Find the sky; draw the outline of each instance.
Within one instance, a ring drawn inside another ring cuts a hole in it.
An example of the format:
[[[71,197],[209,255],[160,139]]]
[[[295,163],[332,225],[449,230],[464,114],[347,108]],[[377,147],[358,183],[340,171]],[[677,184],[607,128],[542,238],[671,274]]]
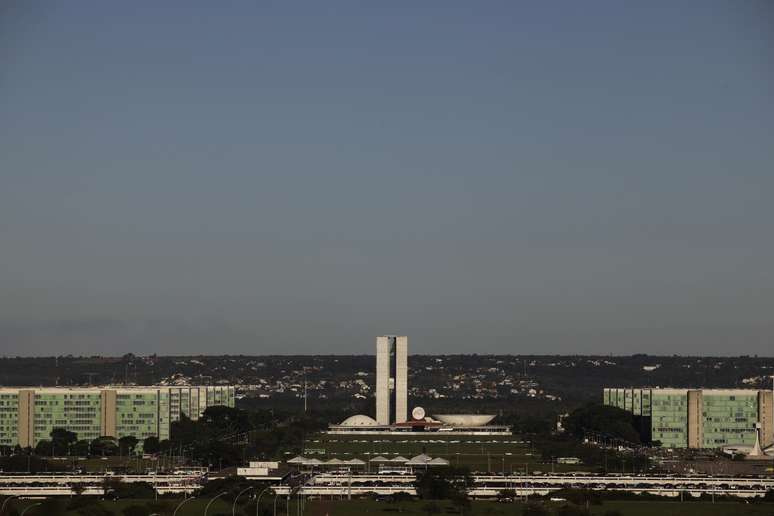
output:
[[[774,3],[767,1],[403,2],[8,1],[0,4],[0,355],[105,354],[373,354],[376,334],[408,334],[411,353],[774,355]]]

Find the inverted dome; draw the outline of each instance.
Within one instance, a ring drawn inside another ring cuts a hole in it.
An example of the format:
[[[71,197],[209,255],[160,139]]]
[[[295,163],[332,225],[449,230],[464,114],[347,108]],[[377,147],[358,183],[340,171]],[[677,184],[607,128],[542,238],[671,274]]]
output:
[[[341,426],[357,427],[362,426],[378,426],[377,421],[370,417],[366,415],[358,414],[359,415],[354,415],[344,420],[340,425]]]

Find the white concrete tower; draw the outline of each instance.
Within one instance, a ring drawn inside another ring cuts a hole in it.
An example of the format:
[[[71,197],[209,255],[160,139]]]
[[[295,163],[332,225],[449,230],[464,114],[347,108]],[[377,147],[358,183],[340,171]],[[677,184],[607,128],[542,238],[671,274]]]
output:
[[[390,397],[391,345],[389,337],[385,336],[380,336],[376,338],[376,383],[375,387],[376,395],[376,420],[379,425],[390,425]]]
[[[407,421],[408,417],[408,401],[407,397],[408,381],[408,372],[407,355],[408,341],[407,336],[397,336],[395,343],[395,396],[394,394],[395,406],[394,411],[395,423],[399,423]]]
[[[408,419],[407,380],[408,375],[407,358],[407,336],[379,336],[376,340],[376,421],[381,425],[387,425],[398,422],[403,422]]]

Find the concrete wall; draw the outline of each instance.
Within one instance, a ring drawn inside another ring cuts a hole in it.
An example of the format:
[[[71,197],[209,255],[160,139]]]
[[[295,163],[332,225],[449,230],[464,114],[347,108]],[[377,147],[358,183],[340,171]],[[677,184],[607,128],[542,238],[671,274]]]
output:
[[[34,390],[30,389],[21,389],[18,395],[18,442],[20,447],[25,448],[34,446]]]
[[[3,388],[2,392],[7,399],[2,406],[5,425],[0,425],[0,442],[7,445],[18,444],[23,447],[33,447],[41,440],[49,439],[50,431],[56,428],[65,428],[76,432],[80,439],[91,439],[98,436],[110,436],[119,438],[125,435],[133,435],[141,439],[149,435],[158,435],[160,439],[169,438],[169,427],[171,420],[179,419],[179,412],[174,419],[170,417],[169,391],[180,391],[188,402],[196,392],[196,405],[192,411],[192,418],[196,419],[206,406],[209,398],[212,403],[234,407],[234,388],[230,386],[204,387],[155,387],[73,387]],[[119,395],[131,395],[129,399],[120,399]],[[209,388],[213,396],[206,396]],[[133,416],[121,418],[120,414]],[[67,410],[72,406],[76,410]]]
[[[701,390],[688,390],[688,413],[687,438],[688,448],[702,448],[703,442],[703,394]]]
[[[407,336],[400,336],[396,338],[395,357],[396,362],[395,393],[395,423],[406,422],[408,418],[408,401],[407,397],[408,383],[408,368],[407,359],[408,341]]]
[[[774,444],[774,393],[769,390],[743,389],[683,389],[653,388],[655,389],[639,389],[642,415],[650,420],[652,440],[661,441],[664,447],[682,447],[711,449],[727,446],[752,446],[755,439],[755,423],[761,422],[762,447]],[[636,413],[637,389],[633,389],[632,404],[627,402],[626,389],[614,388],[604,388],[603,393],[603,403]]]
[[[101,400],[101,404],[100,408],[101,414],[101,426],[100,430],[101,436],[108,436],[117,438],[116,423],[116,390],[103,390],[100,392]]]
[[[376,338],[376,421],[381,425],[386,425],[390,424],[390,391],[389,387],[390,375],[390,345],[389,338],[385,336],[381,336]]]
[[[761,446],[764,447],[774,444],[774,392],[766,390],[761,390],[758,394],[758,408],[759,420],[761,424]]]

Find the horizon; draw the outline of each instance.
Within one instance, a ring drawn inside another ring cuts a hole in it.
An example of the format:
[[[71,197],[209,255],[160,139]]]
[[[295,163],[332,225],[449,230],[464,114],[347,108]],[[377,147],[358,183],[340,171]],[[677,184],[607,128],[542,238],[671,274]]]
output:
[[[121,359],[129,355],[139,359],[152,357],[167,358],[193,358],[197,357],[220,358],[242,357],[246,358],[273,357],[288,358],[311,357],[356,357],[375,356],[377,353],[336,353],[314,354],[279,354],[275,353],[259,354],[234,353],[220,354],[137,354],[129,352],[121,355],[75,355],[71,354],[49,355],[0,355],[0,360],[15,359],[51,359],[66,358],[81,359],[88,358]],[[408,356],[424,357],[433,356],[463,357],[468,356],[491,357],[547,358],[555,357],[570,358],[574,357],[585,358],[603,358],[607,357],[620,358],[646,357],[651,358],[685,358],[708,359],[742,359],[747,358],[774,359],[774,355],[749,354],[733,355],[723,355],[653,354],[643,353],[621,354],[610,353],[606,354],[555,354],[551,353],[545,354],[485,353],[409,353]]]

